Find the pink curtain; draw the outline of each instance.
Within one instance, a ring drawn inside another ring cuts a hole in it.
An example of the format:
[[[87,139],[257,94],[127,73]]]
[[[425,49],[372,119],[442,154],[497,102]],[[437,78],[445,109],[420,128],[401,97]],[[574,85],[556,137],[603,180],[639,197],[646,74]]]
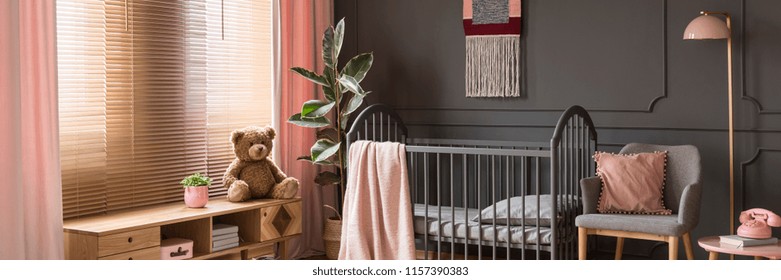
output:
[[[278,0],[276,24],[278,23],[275,58],[276,62],[275,81],[276,111],[275,115],[278,129],[277,162],[288,175],[298,178],[301,183],[300,194],[303,200],[303,236],[292,243],[289,254],[293,258],[310,256],[323,251],[322,231],[323,225],[323,200],[320,187],[314,184],[313,180],[319,170],[308,162],[295,160],[299,156],[308,154],[315,139],[314,129],[297,127],[286,122],[289,117],[301,110],[301,106],[305,101],[317,98],[321,95],[317,86],[305,79],[296,75],[288,69],[295,67],[302,67],[320,73],[324,68],[321,58],[321,46],[322,32],[333,23],[333,0]]]
[[[61,180],[60,176],[56,73],[55,0],[2,0],[0,4],[0,177],[4,181],[0,186],[0,259],[60,259],[64,257],[63,249]]]

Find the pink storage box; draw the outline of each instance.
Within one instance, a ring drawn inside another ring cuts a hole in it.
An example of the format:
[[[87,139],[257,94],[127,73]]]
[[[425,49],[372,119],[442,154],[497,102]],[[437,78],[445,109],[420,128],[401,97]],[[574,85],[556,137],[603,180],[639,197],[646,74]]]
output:
[[[191,240],[180,238],[169,238],[161,241],[161,260],[175,260],[188,259],[193,257],[193,241]]]

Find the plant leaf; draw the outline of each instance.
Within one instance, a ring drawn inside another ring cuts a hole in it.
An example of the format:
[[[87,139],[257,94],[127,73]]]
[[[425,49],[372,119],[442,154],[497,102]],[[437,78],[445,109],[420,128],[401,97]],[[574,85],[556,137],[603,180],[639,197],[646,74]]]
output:
[[[335,173],[330,171],[326,171],[320,173],[316,176],[314,181],[319,185],[324,186],[333,184],[338,183],[341,181],[341,177]]]
[[[322,117],[328,113],[334,106],[336,102],[330,102],[318,100],[311,100],[305,102],[302,107],[301,114],[304,118],[313,118]]]
[[[324,70],[323,71],[322,76],[328,84],[328,86],[330,86],[332,87],[336,82],[334,75],[335,72],[333,68],[326,66]]]
[[[296,159],[310,162],[311,163],[319,165],[323,165],[332,166],[337,164],[337,162],[331,161],[327,161],[313,162],[310,155],[305,155],[307,156],[301,156]]]
[[[354,94],[342,112],[342,114],[343,118],[348,117],[353,112],[359,108],[363,102],[364,96],[372,91],[368,91],[370,92],[365,92],[365,94]]]
[[[288,122],[302,127],[314,127],[312,128],[324,127],[330,125],[331,123],[329,119],[325,117],[309,118],[302,118],[300,113],[292,116],[288,119]]]
[[[352,76],[356,81],[360,83],[364,78],[367,73],[371,67],[373,63],[373,53],[364,53],[356,56],[349,60],[342,70],[342,74]]]
[[[322,45],[322,57],[325,65],[333,69],[336,69],[335,65],[337,64],[336,61],[337,60],[336,55],[334,41],[334,28],[330,25],[325,31],[323,36]]]
[[[328,86],[328,84],[325,78],[324,77],[317,74],[306,69],[299,67],[294,67],[290,69],[296,73],[311,81],[320,85]]]
[[[328,101],[335,101],[336,95],[334,89],[334,87],[337,82],[335,78],[334,77],[334,69],[329,67],[325,67],[323,71],[323,76],[328,84],[327,86],[323,86],[323,92],[325,96]]]
[[[336,97],[333,90],[330,86],[322,86],[324,97],[325,95],[326,100],[334,102]]]
[[[334,40],[333,44],[334,48],[334,59],[338,58],[342,46],[344,35],[344,18],[342,18],[338,23],[335,28],[334,31]],[[334,61],[334,65],[336,65],[336,61]]]
[[[342,114],[340,125],[343,130],[347,129],[347,125],[349,120],[349,114],[347,115]]]
[[[340,143],[335,143],[329,140],[325,139],[321,139],[316,141],[314,145],[310,149],[312,157],[311,157],[315,163],[328,160],[332,156],[338,152],[340,148]]]
[[[316,133],[317,139],[327,139],[335,142],[339,138],[337,137],[338,132],[333,128],[323,128],[325,129],[318,130]]]
[[[365,95],[365,94],[359,83],[352,77],[348,75],[342,75],[339,80],[340,84],[345,87],[350,91],[356,94],[361,95]]]
[[[206,176],[204,176],[199,173],[195,173],[185,178],[179,183],[181,184],[185,187],[200,186],[210,186],[212,182],[212,179]]]

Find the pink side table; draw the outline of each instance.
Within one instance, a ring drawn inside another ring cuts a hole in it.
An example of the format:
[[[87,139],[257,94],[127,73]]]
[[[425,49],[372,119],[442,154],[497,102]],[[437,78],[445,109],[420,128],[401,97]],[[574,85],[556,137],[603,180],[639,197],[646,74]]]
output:
[[[737,247],[733,245],[723,244],[719,242],[719,236],[708,236],[699,239],[698,242],[699,246],[709,252],[709,260],[717,260],[719,252],[720,253],[749,256],[753,256],[757,259],[761,259],[763,257],[773,260],[781,259],[781,240],[775,245],[752,246],[748,247]]]

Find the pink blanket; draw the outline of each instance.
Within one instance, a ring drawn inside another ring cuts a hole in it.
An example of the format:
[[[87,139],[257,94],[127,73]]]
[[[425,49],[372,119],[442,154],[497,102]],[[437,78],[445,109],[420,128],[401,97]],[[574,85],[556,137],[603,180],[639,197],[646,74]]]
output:
[[[344,203],[342,233],[339,259],[354,260],[382,260],[415,259],[415,254],[412,215],[406,164],[405,144],[387,142],[381,143],[365,141],[358,141],[350,146],[348,180]]]

